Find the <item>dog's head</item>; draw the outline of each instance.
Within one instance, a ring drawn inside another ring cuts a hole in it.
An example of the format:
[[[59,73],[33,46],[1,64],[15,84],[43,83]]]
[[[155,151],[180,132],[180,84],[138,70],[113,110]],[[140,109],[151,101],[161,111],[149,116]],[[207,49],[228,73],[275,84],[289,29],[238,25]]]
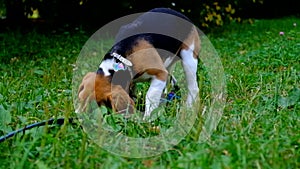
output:
[[[121,86],[117,85],[111,85],[109,77],[105,76],[101,74],[97,74],[96,72],[88,72],[84,77],[79,87],[78,93],[78,97],[80,104],[79,108],[75,111],[78,112],[82,112],[86,111],[87,107],[91,102],[92,101],[96,101],[99,107],[100,106],[105,106],[112,109],[114,111],[118,113],[127,113],[125,112],[133,113],[134,109],[134,102],[130,97],[128,94]]]

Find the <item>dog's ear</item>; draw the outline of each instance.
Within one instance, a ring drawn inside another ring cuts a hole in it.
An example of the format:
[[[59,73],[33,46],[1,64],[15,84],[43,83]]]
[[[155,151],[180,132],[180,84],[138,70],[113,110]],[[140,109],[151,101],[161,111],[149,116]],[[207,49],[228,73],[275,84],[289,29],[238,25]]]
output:
[[[116,112],[125,111],[123,110],[128,111],[133,114],[134,108],[134,102],[129,96],[127,92],[119,85],[111,85],[111,84],[108,79],[101,74],[97,74],[96,72],[91,72],[87,74],[86,74],[81,83],[78,89],[78,97],[81,104],[80,108],[81,107],[84,109],[89,102],[95,99],[98,105],[99,106],[103,106],[102,105],[112,109],[112,111]]]
[[[104,105],[110,107],[111,107],[111,105],[106,96],[107,95],[111,93],[111,85],[107,79],[102,74],[98,74],[95,72],[88,72],[83,78],[81,83],[78,88],[78,98],[81,105],[88,105],[90,101],[96,100],[97,103],[100,107],[100,105]]]
[[[130,97],[128,94],[121,86],[117,85],[112,87],[111,92],[105,94],[105,98],[102,102],[101,104],[106,106],[107,107],[111,108],[113,112],[120,113],[126,113],[126,112],[130,113],[134,113],[134,102]]]
[[[85,112],[89,104],[92,100],[95,100],[95,94],[94,90],[95,82],[95,73],[89,72],[83,77],[82,81],[79,86],[78,89],[78,94],[77,92],[79,103],[79,107],[74,111],[78,112],[76,113]]]
[[[118,85],[114,85],[112,89],[112,98],[111,96],[112,102],[111,100],[112,105],[114,108],[116,112],[121,113],[127,112],[132,113],[134,112],[134,102],[130,97],[126,91],[120,86]]]
[[[115,106],[113,102],[112,92],[111,92],[107,94],[106,94],[105,98],[107,98],[103,101],[102,105],[103,104],[107,107],[112,109],[113,112],[117,112],[118,111]]]
[[[95,98],[94,95],[95,78],[95,74],[91,72],[90,72],[86,74],[83,79],[80,85],[79,84],[78,93],[78,97],[80,101],[85,101],[88,97],[93,96],[91,97]]]

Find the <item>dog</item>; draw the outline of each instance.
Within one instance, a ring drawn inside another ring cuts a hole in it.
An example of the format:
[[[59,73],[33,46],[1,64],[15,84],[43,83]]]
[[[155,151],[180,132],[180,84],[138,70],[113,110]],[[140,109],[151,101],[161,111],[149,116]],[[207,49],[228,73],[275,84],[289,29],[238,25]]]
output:
[[[150,80],[150,86],[147,91],[145,101],[145,111],[143,117],[146,118],[150,116],[152,111],[159,106],[161,97],[167,84],[170,68],[176,61],[181,60],[186,79],[188,92],[186,103],[190,107],[197,98],[199,90],[197,80],[197,69],[200,47],[200,40],[199,33],[188,17],[174,10],[167,8],[155,8],[141,15],[129,24],[121,26],[115,40],[114,44],[111,48],[105,55],[97,71],[92,75],[96,77],[95,86],[85,82],[91,78],[84,79],[79,88],[78,95],[83,102],[87,97],[88,88],[95,89],[95,95],[98,105],[104,105],[116,110],[125,108],[122,106],[119,108],[112,103],[113,101],[109,90],[116,90],[117,87],[120,93],[125,94],[126,102],[130,107],[134,104],[132,99],[133,95],[131,92],[135,83],[142,79]],[[129,93],[129,98],[124,92]]]

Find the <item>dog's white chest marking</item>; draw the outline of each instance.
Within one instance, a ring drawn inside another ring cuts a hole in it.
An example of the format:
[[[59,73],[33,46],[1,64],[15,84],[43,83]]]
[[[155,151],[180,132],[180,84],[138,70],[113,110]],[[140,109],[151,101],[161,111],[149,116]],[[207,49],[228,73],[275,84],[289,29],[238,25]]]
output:
[[[112,56],[114,57],[111,59],[107,59],[103,60],[99,66],[100,69],[101,67],[103,71],[105,76],[109,76],[112,74],[108,71],[111,70],[117,71],[121,70],[125,70],[127,67],[128,66],[132,66],[132,62],[122,56],[116,53],[111,53],[111,57]],[[116,59],[120,60],[122,62],[117,63]]]
[[[108,71],[110,70],[113,70],[114,69],[113,65],[114,66],[115,63],[116,65],[116,62],[114,58],[112,59],[107,59],[102,61],[99,67],[100,69],[101,67],[103,71],[105,76],[109,76],[112,74]]]

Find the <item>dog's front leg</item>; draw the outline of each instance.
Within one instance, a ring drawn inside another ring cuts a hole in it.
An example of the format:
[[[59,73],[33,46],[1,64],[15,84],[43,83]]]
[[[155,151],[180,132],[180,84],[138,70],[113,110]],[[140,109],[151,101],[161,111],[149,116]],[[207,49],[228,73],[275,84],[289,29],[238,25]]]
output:
[[[161,96],[166,85],[166,82],[168,77],[168,73],[160,56],[156,49],[147,41],[143,39],[137,41],[136,45],[132,48],[132,52],[133,52],[129,57],[128,55],[128,59],[130,59],[134,66],[133,67],[134,71],[140,73],[141,75],[144,74],[145,76],[149,75],[153,78],[152,79],[151,83],[146,95],[144,119],[145,119],[150,116],[152,111],[156,108],[157,108],[160,102]]]
[[[162,67],[161,69],[149,69],[145,72],[149,75],[152,75],[152,78],[151,83],[146,95],[144,119],[150,116],[152,111],[159,106],[162,93],[166,86],[166,83],[168,75],[168,71]]]
[[[144,118],[149,117],[152,111],[159,106],[160,101],[162,93],[166,85],[166,81],[160,80],[155,77],[154,76],[151,82],[150,86],[147,92],[146,96],[145,111]]]

